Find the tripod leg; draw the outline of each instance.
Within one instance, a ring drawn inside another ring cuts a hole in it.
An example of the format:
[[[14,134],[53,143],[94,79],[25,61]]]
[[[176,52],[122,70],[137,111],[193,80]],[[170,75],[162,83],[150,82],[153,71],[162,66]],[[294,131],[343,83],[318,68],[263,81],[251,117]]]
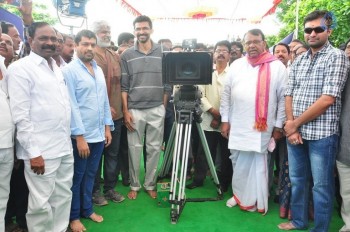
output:
[[[185,201],[185,189],[186,175],[190,142],[191,135],[192,115],[192,111],[186,111],[182,112],[179,112],[179,121],[177,125],[175,145],[174,151],[173,162],[173,168],[169,198],[169,200],[172,204],[171,205],[171,221],[173,224],[177,223],[179,217],[184,207]],[[177,196],[175,196],[175,192],[178,192]]]
[[[205,153],[209,168],[215,184],[216,184],[218,192],[219,198],[221,197],[222,199],[223,195],[219,181],[216,171],[214,163],[212,159],[205,135],[200,123],[196,122],[198,123],[196,123],[199,135],[202,143],[203,149]]]
[[[191,125],[192,127],[191,121],[185,125],[185,134],[183,142],[182,153],[182,157],[180,173],[179,185],[178,198],[178,202],[182,203],[178,206],[178,213],[181,214],[183,208],[185,203],[185,191],[186,177],[188,160],[190,143],[191,133]]]
[[[170,135],[168,140],[168,144],[166,146],[166,150],[165,150],[163,162],[158,175],[158,179],[164,178],[166,176],[169,171],[172,161],[172,157],[173,153],[172,153],[174,146],[174,141],[176,130],[176,122],[174,122],[172,127]]]
[[[183,125],[179,123],[177,125],[175,140],[175,144],[173,158],[173,164],[171,178],[171,182],[169,196],[169,200],[170,202],[174,202],[175,198],[175,194],[178,176],[179,161],[180,155],[179,145],[181,144],[182,131]],[[175,207],[174,203],[171,204],[172,212]]]

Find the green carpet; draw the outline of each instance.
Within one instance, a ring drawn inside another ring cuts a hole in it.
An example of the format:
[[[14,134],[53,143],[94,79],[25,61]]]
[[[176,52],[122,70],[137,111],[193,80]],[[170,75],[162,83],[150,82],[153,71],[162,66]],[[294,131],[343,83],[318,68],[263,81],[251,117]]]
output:
[[[127,199],[121,203],[117,203],[109,202],[109,205],[101,207],[94,206],[95,211],[104,217],[103,223],[95,223],[86,219],[82,219],[83,224],[87,227],[87,231],[98,232],[105,232],[109,231],[122,232],[145,232],[149,231],[162,232],[170,232],[174,231],[179,232],[194,232],[199,231],[206,232],[251,231],[253,232],[258,231],[267,232],[282,231],[277,228],[278,224],[286,221],[278,217],[279,206],[270,199],[269,204],[269,210],[266,216],[256,212],[248,212],[240,210],[239,207],[229,208],[225,206],[226,200],[231,197],[231,192],[225,193],[224,200],[211,202],[187,202],[177,224],[170,224],[170,208],[162,208],[157,205],[157,200],[150,198],[146,192],[140,191],[136,200],[131,200]],[[192,190],[186,190],[186,194],[188,198],[199,197],[216,197],[216,189],[209,177],[203,187]],[[339,231],[343,224],[342,220],[334,210],[330,231],[331,232]],[[122,186],[120,182],[117,185],[116,190],[126,196],[130,188]]]

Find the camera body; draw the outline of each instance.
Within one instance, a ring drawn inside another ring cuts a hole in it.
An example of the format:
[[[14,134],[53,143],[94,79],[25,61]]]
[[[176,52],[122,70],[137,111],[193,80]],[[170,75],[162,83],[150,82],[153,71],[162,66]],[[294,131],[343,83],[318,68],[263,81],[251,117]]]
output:
[[[196,39],[191,39],[189,40],[184,40],[183,43],[184,52],[167,52],[163,54],[162,68],[163,74],[163,83],[174,86],[174,93],[173,102],[177,111],[188,110],[194,113],[194,119],[199,122],[201,121],[200,117],[201,113],[200,107],[202,94],[196,85],[204,85],[212,83],[213,59],[210,53],[201,51],[199,52],[194,51],[196,44]]]

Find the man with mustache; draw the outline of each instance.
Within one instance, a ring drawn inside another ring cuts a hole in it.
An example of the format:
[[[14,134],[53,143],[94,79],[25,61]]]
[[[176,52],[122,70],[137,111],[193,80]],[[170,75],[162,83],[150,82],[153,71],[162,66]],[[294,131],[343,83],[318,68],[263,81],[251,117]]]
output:
[[[325,232],[329,230],[333,210],[334,188],[334,173],[336,153],[339,139],[339,120],[341,109],[341,93],[344,87],[349,69],[349,61],[343,52],[330,45],[329,38],[335,26],[335,19],[332,12],[317,10],[308,14],[304,19],[304,38],[310,49],[294,61],[290,69],[288,83],[285,94],[286,110],[286,121],[284,127],[287,139],[289,172],[292,189],[291,198],[291,210],[292,220],[278,225],[279,229],[288,230],[298,229],[303,230],[308,228],[309,189],[311,184],[311,176],[313,183],[312,190],[314,206],[314,227],[309,231]]]
[[[147,160],[144,187],[151,198],[156,198],[157,194],[155,190],[156,186],[156,172],[163,139],[163,134],[165,110],[168,93],[172,92],[170,87],[165,87],[162,82],[162,51],[167,50],[166,48],[162,48],[151,40],[150,35],[153,33],[152,22],[148,16],[139,16],[133,21],[134,33],[137,39],[135,46],[125,50],[121,56],[122,74],[122,80],[121,85],[124,122],[128,130],[129,158],[130,187],[131,189],[128,195],[128,199],[136,199],[138,192],[141,188],[139,177],[140,171],[140,162],[143,145],[143,136],[146,132],[146,140]]]
[[[232,43],[231,41],[231,50],[230,54],[231,52],[230,64],[237,59],[241,58],[243,55],[243,46],[241,42],[237,41],[233,41]]]
[[[25,176],[29,190],[27,220],[28,230],[38,232],[49,232],[65,231],[68,225],[71,200],[72,195],[70,189],[72,184],[73,170],[73,164],[72,147],[70,139],[70,126],[71,110],[68,93],[62,73],[52,58],[55,52],[57,40],[56,33],[50,25],[44,22],[35,22],[28,29],[29,36],[28,40],[32,50],[29,55],[11,64],[8,69],[8,86],[12,116],[17,129],[16,154],[19,159],[24,159],[25,169]]]
[[[288,63],[290,58],[290,50],[288,45],[283,43],[277,43],[273,48],[273,55],[279,60],[287,67],[288,67]]]
[[[82,30],[75,36],[75,49],[78,58],[69,63],[62,71],[66,81],[72,107],[71,134],[72,138],[74,161],[74,171],[72,191],[73,195],[72,200],[70,218],[70,227],[73,232],[81,232],[86,230],[79,217],[89,218],[93,221],[98,223],[103,221],[103,217],[95,213],[93,209],[92,198],[92,193],[95,177],[104,147],[108,147],[111,143],[112,137],[110,131],[114,129],[103,71],[93,59],[95,54],[97,37],[92,31],[86,30]]]
[[[117,168],[121,135],[121,129],[123,116],[122,112],[121,93],[120,81],[121,77],[120,59],[118,55],[115,51],[109,49],[111,42],[111,31],[110,26],[107,22],[102,20],[93,22],[92,27],[92,31],[96,34],[97,42],[95,49],[95,61],[101,68],[103,72],[107,88],[109,102],[115,129],[111,132],[112,138],[111,145],[105,148],[103,154],[104,158],[103,161],[103,175],[104,179],[103,192],[103,197],[100,193],[100,184],[101,168],[98,169],[95,180],[93,192],[93,198],[94,204],[100,206],[108,204],[107,200],[110,200],[116,203],[119,203],[125,200],[125,197],[118,193],[115,189],[118,177]]]
[[[0,55],[5,58],[4,61],[5,66],[8,67],[9,65],[12,61],[14,57],[14,53],[13,44],[11,37],[9,35],[2,33],[1,37],[0,48]]]
[[[2,21],[1,24],[1,28],[2,26],[3,33],[8,34],[12,39],[13,43],[14,51],[18,51],[19,49],[20,44],[22,41],[22,40],[16,27],[12,24],[11,23]]]
[[[57,65],[61,68],[62,68],[67,65],[67,64],[61,56],[60,54],[62,53],[63,45],[64,43],[63,36],[60,32],[55,29],[57,38],[57,42],[56,51],[52,58],[55,60]]]
[[[72,61],[74,53],[74,41],[72,36],[66,34],[62,34],[63,38],[64,41],[62,50],[60,55],[66,63],[70,63],[68,62]]]
[[[221,121],[221,116],[219,110],[220,102],[220,98],[227,75],[229,69],[229,65],[231,46],[227,40],[216,43],[214,50],[214,58],[216,61],[216,68],[212,74],[212,81],[211,85],[201,85],[199,88],[202,94],[201,103],[201,108],[203,112],[201,116],[203,120],[201,124],[205,134],[213,161],[215,162],[216,155],[220,155],[221,161],[221,170],[218,174],[221,186],[223,191],[226,192],[231,181],[232,175],[232,166],[229,158],[230,154],[228,147],[228,140],[220,135]],[[202,186],[207,173],[208,167],[203,147],[199,146],[195,164],[195,168],[193,182],[185,187],[192,189]],[[217,148],[220,147],[220,154],[217,154]]]
[[[12,46],[12,41],[10,37],[3,34],[0,25],[0,113],[1,111],[0,118],[0,170],[2,179],[0,183],[0,231],[5,231],[5,225],[4,220],[6,209],[7,202],[9,198],[11,173],[13,165],[14,153],[14,131],[15,127],[13,123],[10,108],[7,87],[6,66],[5,68],[3,54],[6,54],[4,47],[8,46]],[[3,40],[9,37],[10,44],[8,44]]]
[[[252,29],[247,32],[244,37],[244,44],[247,55],[244,57],[233,62],[230,68],[221,98],[220,111],[222,123],[221,130],[223,136],[229,139],[227,148],[231,149],[231,158],[233,169],[232,185],[233,197],[228,200],[226,204],[229,208],[238,204],[242,210],[251,211],[257,211],[265,214],[268,210],[268,183],[267,162],[268,146],[273,139],[277,140],[281,138],[282,134],[281,130],[285,115],[284,110],[284,90],[287,73],[285,66],[272,55],[266,51],[266,43],[264,33],[259,29]]]

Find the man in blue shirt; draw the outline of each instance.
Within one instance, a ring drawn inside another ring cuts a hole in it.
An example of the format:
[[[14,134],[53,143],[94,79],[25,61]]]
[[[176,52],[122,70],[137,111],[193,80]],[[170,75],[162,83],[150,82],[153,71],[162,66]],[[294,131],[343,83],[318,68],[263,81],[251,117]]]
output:
[[[114,129],[103,71],[96,63],[93,59],[94,58],[96,43],[96,36],[92,31],[86,30],[82,30],[75,36],[75,47],[78,58],[72,61],[63,71],[70,96],[72,111],[71,129],[74,159],[74,171],[72,191],[73,195],[71,207],[70,220],[70,226],[73,231],[85,231],[86,229],[80,220],[80,215],[96,222],[103,222],[103,217],[94,213],[92,202],[92,192],[95,176],[104,146],[110,145],[112,137],[110,131]]]

